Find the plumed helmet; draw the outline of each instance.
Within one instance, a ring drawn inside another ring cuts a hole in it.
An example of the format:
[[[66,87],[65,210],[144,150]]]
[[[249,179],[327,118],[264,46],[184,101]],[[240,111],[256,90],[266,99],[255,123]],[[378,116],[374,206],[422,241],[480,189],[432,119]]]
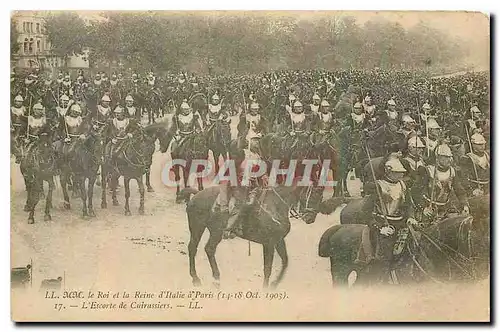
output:
[[[40,103],[36,103],[33,107],[33,110],[44,111],[45,111],[45,107]]]
[[[101,101],[111,102],[111,100],[109,96],[108,95],[104,95],[101,99]]]
[[[393,99],[389,99],[391,100],[388,100],[387,104],[391,106],[396,106],[396,104],[394,100]]]
[[[15,101],[19,102],[23,102],[24,100],[22,96],[21,95],[17,95],[14,100]]]
[[[408,139],[408,147],[411,148],[424,148],[425,146],[425,145],[421,139],[417,136],[415,136]]]
[[[131,95],[127,95],[125,99],[125,101],[132,101],[133,103],[134,100],[132,96]]]
[[[314,94],[312,99],[315,100],[320,100],[321,99],[318,94]]]
[[[362,108],[362,104],[360,102],[356,102],[354,105],[354,108],[357,109],[361,109]]]
[[[385,168],[387,171],[396,172],[402,173],[407,171],[404,167],[400,160],[397,158],[391,158],[387,160],[385,164]]]
[[[216,101],[214,100],[220,100],[220,98],[216,92],[212,97],[212,100]]]
[[[116,114],[120,114],[124,112],[123,108],[119,105],[114,109],[114,113]]]
[[[423,104],[422,109],[426,110],[430,110],[432,108],[430,106],[427,102]]]
[[[471,136],[471,143],[474,144],[486,144],[486,140],[485,140],[484,136],[478,133],[476,133]]]
[[[293,105],[293,107],[302,107],[303,106],[301,102],[297,100]]]
[[[81,109],[80,105],[75,103],[76,104],[73,104],[70,108],[71,111],[81,114],[82,113],[82,109]]]
[[[186,99],[184,99],[180,107],[182,110],[186,110],[191,109],[190,105],[188,104]]]
[[[63,101],[69,101],[70,100],[69,97],[65,94],[61,96],[60,100]]]
[[[325,99],[321,102],[320,106],[326,107],[330,106],[330,103]]]
[[[403,121],[401,122],[408,123],[415,123],[416,121],[408,114],[403,114],[401,120]]]
[[[436,147],[435,152],[436,156],[443,156],[450,157],[454,156],[452,154],[451,148],[448,145],[444,144],[443,144]]]

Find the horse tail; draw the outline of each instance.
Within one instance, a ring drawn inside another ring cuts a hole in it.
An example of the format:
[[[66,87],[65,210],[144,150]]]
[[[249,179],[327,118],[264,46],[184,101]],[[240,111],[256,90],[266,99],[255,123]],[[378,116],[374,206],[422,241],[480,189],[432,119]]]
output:
[[[188,187],[187,188],[183,188],[179,193],[178,196],[180,199],[184,199],[187,202],[191,201],[190,200],[190,196],[198,193],[198,190],[194,188]]]
[[[331,250],[330,240],[331,236],[337,232],[342,226],[343,225],[334,225],[325,231],[322,236],[319,242],[318,249],[318,253],[320,257],[330,257],[332,253]]]

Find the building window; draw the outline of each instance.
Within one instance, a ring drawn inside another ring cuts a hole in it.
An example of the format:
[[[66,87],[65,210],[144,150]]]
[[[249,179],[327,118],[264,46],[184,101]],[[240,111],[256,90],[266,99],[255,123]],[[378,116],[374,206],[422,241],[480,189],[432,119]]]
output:
[[[26,22],[23,22],[23,32],[26,32]]]
[[[38,23],[36,23],[36,32],[39,33],[40,33],[40,24]]]
[[[24,54],[28,54],[28,40],[29,39],[25,38],[23,45]]]
[[[33,54],[33,38],[30,38],[29,45],[29,54]]]
[[[32,32],[34,32],[33,26],[33,22],[31,22],[30,25],[30,32],[34,33]]]
[[[41,46],[40,41],[41,40],[37,40],[37,52],[40,52],[41,51],[41,47],[39,46]]]

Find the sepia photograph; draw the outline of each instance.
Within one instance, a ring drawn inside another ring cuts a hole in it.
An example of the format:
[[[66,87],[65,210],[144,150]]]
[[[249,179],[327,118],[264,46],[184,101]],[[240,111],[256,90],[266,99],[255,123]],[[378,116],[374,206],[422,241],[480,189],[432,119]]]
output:
[[[10,12],[10,256],[11,321],[17,322],[491,322],[490,259],[490,180],[491,174],[490,143],[490,14],[464,11],[201,11],[17,10]]]

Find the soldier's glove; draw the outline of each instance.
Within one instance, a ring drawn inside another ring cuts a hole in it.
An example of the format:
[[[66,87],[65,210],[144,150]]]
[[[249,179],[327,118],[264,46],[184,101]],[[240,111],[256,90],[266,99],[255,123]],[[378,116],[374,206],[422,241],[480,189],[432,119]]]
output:
[[[407,219],[407,225],[416,226],[420,225],[419,224],[419,222],[415,219],[410,217],[410,218]]]
[[[470,211],[469,206],[465,205],[463,208],[462,214],[465,215],[469,215],[470,213]]]
[[[68,137],[64,139],[64,142],[67,143],[71,142],[71,139]]]
[[[131,133],[127,133],[127,136],[130,138],[134,137],[133,136],[133,134]]]
[[[79,139],[83,140],[86,139],[86,135],[85,134],[81,134],[79,137]]]
[[[30,141],[28,138],[25,138],[24,141],[24,143],[28,144]]]
[[[117,143],[117,139],[115,138],[114,138],[111,140],[113,144],[116,144]]]
[[[395,228],[391,225],[387,226],[384,226],[380,228],[380,234],[384,235],[385,236],[390,236],[394,234],[395,230]]]
[[[93,129],[96,130],[98,129],[98,126],[97,125],[93,125]]]

